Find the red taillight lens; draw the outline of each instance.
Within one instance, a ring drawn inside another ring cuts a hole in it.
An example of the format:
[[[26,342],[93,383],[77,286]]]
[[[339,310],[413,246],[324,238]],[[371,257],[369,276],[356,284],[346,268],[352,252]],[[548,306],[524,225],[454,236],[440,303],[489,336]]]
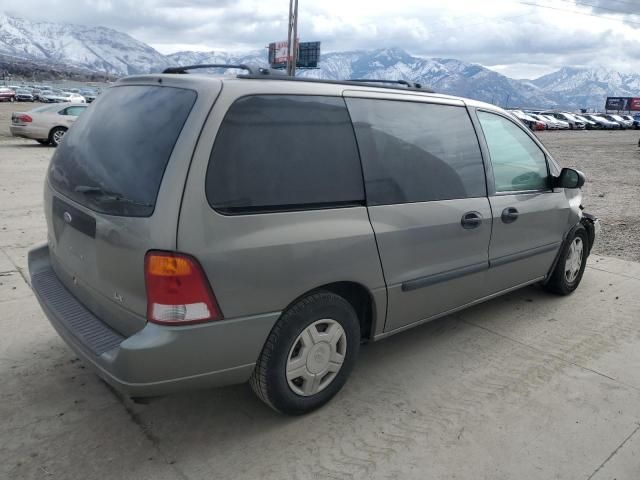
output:
[[[31,123],[32,121],[32,117],[28,115],[24,114],[23,114],[16,116],[16,120],[21,123]]]
[[[182,325],[219,320],[223,317],[208,281],[200,265],[193,257],[178,253],[158,251],[151,251],[146,254],[145,261],[145,276],[147,299],[147,318],[150,322],[168,325]]]

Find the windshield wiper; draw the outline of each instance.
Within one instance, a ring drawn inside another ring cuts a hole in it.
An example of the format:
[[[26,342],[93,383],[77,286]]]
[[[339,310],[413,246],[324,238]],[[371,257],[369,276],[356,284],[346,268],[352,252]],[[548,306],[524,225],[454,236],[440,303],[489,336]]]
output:
[[[122,203],[126,203],[132,205],[146,207],[153,207],[152,204],[137,201],[129,198],[120,193],[107,190],[97,186],[78,185],[74,189],[74,191],[86,195],[95,197],[97,201],[112,201]]]

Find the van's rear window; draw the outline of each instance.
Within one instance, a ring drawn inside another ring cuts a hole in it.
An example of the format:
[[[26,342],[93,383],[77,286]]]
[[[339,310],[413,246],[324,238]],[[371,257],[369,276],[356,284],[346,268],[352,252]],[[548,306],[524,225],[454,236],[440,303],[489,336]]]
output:
[[[179,135],[196,99],[196,91],[178,88],[158,86],[117,86],[106,90],[76,122],[66,135],[52,158],[49,173],[50,182],[55,189],[64,195],[100,213],[127,216],[150,216],[153,212],[158,192],[165,169]]]

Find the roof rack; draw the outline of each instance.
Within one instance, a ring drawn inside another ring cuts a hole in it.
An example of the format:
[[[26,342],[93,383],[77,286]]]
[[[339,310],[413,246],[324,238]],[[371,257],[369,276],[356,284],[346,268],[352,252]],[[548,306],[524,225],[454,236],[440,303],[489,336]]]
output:
[[[273,75],[284,76],[285,74],[278,70],[266,68],[251,64],[201,64],[197,65],[193,65],[173,67],[166,68],[162,73],[169,74],[186,74],[190,70],[215,68],[236,69],[246,70],[251,75]]]
[[[373,83],[381,84],[377,87],[382,88],[398,89],[397,85],[402,85],[407,88],[405,89],[427,93],[436,93],[432,90],[424,87],[419,83],[411,82],[404,80],[364,79],[342,80],[330,80],[314,78],[298,77],[292,77],[280,70],[262,67],[252,64],[201,64],[194,65],[171,67],[165,69],[162,73],[169,74],[186,74],[190,70],[217,68],[230,69],[238,69],[247,71],[247,74],[238,74],[237,78],[266,80],[267,79],[314,83],[337,84],[341,85],[360,86]]]
[[[277,80],[282,81],[290,81],[310,83],[318,83],[342,85],[357,86],[371,86],[370,83],[380,83],[377,88],[393,89],[398,90],[398,84],[406,86],[402,89],[427,93],[437,93],[432,90],[423,86],[418,83],[412,83],[402,80],[384,80],[376,79],[375,81],[358,79],[359,80],[331,80],[314,78],[298,77],[293,77],[286,75],[278,75],[270,76],[250,74],[239,74],[237,78],[252,79]]]
[[[349,81],[364,83],[376,83],[397,84],[404,85],[408,87],[418,88],[422,88],[422,84],[418,83],[409,82],[405,80],[397,80],[375,79],[352,79]]]

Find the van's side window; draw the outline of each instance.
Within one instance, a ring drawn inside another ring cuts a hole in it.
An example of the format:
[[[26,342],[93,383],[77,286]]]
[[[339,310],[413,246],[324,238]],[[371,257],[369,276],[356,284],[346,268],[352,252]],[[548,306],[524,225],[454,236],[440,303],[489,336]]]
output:
[[[206,178],[206,195],[212,207],[224,213],[247,213],[347,206],[364,203],[364,191],[362,173],[353,128],[343,99],[338,97],[287,95],[255,95],[240,98],[230,107],[219,130],[211,155]]]
[[[455,199],[486,196],[486,182],[479,144],[467,110],[463,107],[404,101],[349,98],[347,103],[355,128],[362,159],[368,203],[374,205]]]
[[[542,151],[531,139],[528,135],[512,122],[498,115],[486,112],[478,111],[478,115],[489,150],[496,189],[499,192],[535,190],[545,190],[549,188],[547,165],[545,155]]]

